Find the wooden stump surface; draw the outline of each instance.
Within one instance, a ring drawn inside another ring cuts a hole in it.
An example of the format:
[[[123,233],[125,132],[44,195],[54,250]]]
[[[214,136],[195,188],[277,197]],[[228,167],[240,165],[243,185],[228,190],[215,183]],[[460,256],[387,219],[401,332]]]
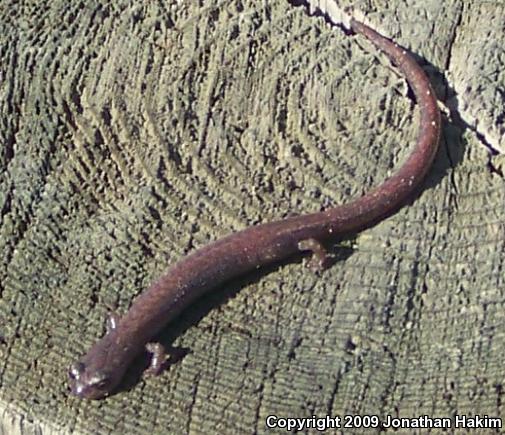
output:
[[[367,23],[412,51],[430,76],[446,114],[440,151],[418,198],[395,215],[336,248],[337,262],[318,277],[297,260],[229,283],[191,306],[162,338],[191,351],[159,378],[131,379],[131,389],[101,401],[85,401],[68,395],[66,368],[102,334],[109,310],[125,311],[133,299],[169,265],[193,249],[248,225],[338,205],[382,182],[404,160],[416,139],[419,113],[405,81],[391,63],[365,39],[330,27],[321,16],[309,16],[307,8],[284,1],[262,2],[252,0],[55,2],[3,1],[0,7],[0,141],[0,253],[0,433],[139,433],[265,433],[267,416],[294,417],[361,415],[446,417],[475,414],[504,418],[505,286],[504,176],[505,6],[497,1],[353,2]],[[318,4],[332,16],[339,9],[329,0]]]

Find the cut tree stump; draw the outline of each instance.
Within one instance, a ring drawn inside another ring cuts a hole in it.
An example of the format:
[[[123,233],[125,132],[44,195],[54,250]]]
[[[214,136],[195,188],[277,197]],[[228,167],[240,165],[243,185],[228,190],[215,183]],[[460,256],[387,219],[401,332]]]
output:
[[[268,417],[356,416],[400,417],[476,415],[503,418],[505,331],[505,182],[503,178],[505,59],[504,5],[497,2],[407,2],[393,1],[379,11],[373,2],[361,2],[359,9],[370,25],[412,51],[430,76],[446,113],[440,152],[417,198],[393,216],[334,248],[336,264],[317,276],[299,258],[228,283],[197,302],[166,330],[160,340],[191,350],[160,377],[141,379],[142,360],[129,372],[125,390],[103,401],[86,401],[68,395],[67,367],[103,334],[108,311],[124,312],[134,298],[169,266],[191,250],[249,225],[318,210],[342,203],[380,183],[400,165],[416,141],[419,113],[404,78],[366,39],[329,26],[324,16],[309,16],[307,8],[284,1],[223,0],[214,2],[166,1],[99,2],[2,2],[0,9],[1,60],[0,251],[0,434],[265,433]],[[361,426],[343,432],[363,433]]]

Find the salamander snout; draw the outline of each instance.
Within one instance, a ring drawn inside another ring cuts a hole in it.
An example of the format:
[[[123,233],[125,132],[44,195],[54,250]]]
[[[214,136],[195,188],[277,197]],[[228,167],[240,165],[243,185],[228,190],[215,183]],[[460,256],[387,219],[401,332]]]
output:
[[[115,378],[107,372],[103,370],[92,370],[80,361],[71,365],[68,373],[69,377],[70,387],[73,394],[81,398],[94,399],[102,398],[110,394],[111,390],[116,386]]]

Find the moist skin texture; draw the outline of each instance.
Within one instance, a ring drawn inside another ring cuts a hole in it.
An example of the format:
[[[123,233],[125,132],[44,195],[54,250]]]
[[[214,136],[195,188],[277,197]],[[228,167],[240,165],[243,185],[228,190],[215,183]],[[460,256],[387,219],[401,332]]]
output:
[[[69,371],[71,392],[81,398],[96,399],[104,397],[116,391],[131,361],[147,349],[153,356],[149,372],[157,374],[162,370],[165,360],[162,346],[149,342],[188,305],[205,292],[239,275],[285,258],[302,251],[313,252],[312,265],[318,268],[323,267],[326,253],[320,241],[339,239],[365,229],[394,212],[412,195],[429,170],[438,148],[441,120],[434,92],[425,73],[406,50],[362,23],[351,18],[350,25],[352,30],[366,37],[379,49],[384,52],[403,73],[414,93],[421,112],[420,126],[416,146],[402,167],[382,184],[361,197],[346,204],[317,213],[308,214],[250,227],[209,244],[193,252],[169,268],[167,272],[134,300],[128,312],[121,319],[113,315],[108,322],[107,333],[77,362],[72,365]]]

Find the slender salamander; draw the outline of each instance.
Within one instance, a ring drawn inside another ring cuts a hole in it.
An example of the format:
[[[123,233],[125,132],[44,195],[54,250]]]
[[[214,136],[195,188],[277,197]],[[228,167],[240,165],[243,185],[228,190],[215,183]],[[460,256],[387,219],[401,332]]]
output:
[[[147,348],[153,354],[149,371],[156,374],[160,372],[165,361],[162,345],[151,343],[152,339],[187,306],[205,292],[222,284],[232,278],[302,251],[313,252],[313,265],[322,267],[326,253],[320,242],[329,239],[337,239],[367,228],[398,209],[413,192],[423,179],[430,167],[438,148],[441,122],[435,94],[424,71],[406,50],[359,21],[350,19],[351,30],[364,36],[389,57],[403,73],[413,91],[420,109],[420,127],[416,145],[404,164],[395,174],[363,196],[343,205],[320,212],[298,216],[250,227],[222,238],[195,251],[169,268],[166,273],[135,299],[126,314],[121,319],[113,315],[108,320],[106,334],[90,348],[80,360],[72,365],[69,371],[70,384],[72,393],[82,398],[95,399],[107,396],[116,390],[131,362]]]

